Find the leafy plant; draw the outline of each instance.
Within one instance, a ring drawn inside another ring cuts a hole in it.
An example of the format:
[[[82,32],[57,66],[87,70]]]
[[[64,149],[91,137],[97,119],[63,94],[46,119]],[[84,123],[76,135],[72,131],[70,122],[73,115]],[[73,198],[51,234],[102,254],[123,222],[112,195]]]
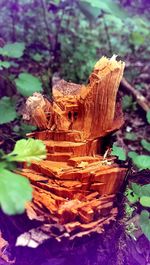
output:
[[[113,145],[111,154],[118,157],[119,160],[125,161],[126,159],[126,154],[123,148],[120,147],[115,145],[114,143]]]
[[[125,195],[126,195],[128,199],[131,204],[134,204],[138,202],[144,207],[146,207],[150,208],[150,184],[147,184],[142,186],[135,183],[132,183],[131,186],[131,190],[129,187],[126,191]],[[140,215],[140,226],[142,230],[146,237],[150,240],[150,215],[148,211],[143,209]]]
[[[92,1],[92,2],[89,0],[83,0],[79,2],[79,5],[81,9],[85,14],[87,16],[90,18],[92,17],[90,16],[97,17],[102,12],[108,13],[120,17],[118,18],[122,18],[121,19],[126,17],[126,12],[121,9],[120,6],[113,1],[109,0],[104,1],[106,2],[101,2],[97,0]]]
[[[5,213],[10,215],[23,213],[25,205],[26,202],[31,200],[32,198],[32,189],[30,185],[28,180],[20,175],[12,172],[4,168],[1,168],[0,175],[0,204],[2,209]]]
[[[5,69],[7,69],[11,66],[10,62],[5,61],[1,61],[0,59],[0,70],[7,68]]]
[[[142,186],[135,183],[131,183],[131,188],[127,187],[125,194],[127,197],[130,203],[134,205],[134,204],[138,202],[140,203],[142,207],[150,208],[150,184],[147,184]],[[135,165],[141,170],[142,169],[150,169],[150,156],[146,155],[139,155],[135,152],[129,152],[128,155],[132,160]],[[150,216],[149,211],[145,210],[141,212],[140,219],[140,226],[142,230],[146,237],[150,240]],[[126,159],[125,151],[120,147],[113,145],[113,148],[111,154],[114,155],[118,156],[118,159],[123,160],[125,161]],[[142,140],[141,143],[144,148],[148,151],[149,151],[149,142],[145,140]],[[132,216],[132,211],[129,206],[127,207],[126,205],[126,211],[127,215],[131,214]]]
[[[28,73],[21,73],[17,79],[15,79],[16,87],[17,85],[17,90],[24,96],[30,96],[35,92],[41,92],[42,90],[42,84],[40,80],[36,77]]]
[[[135,152],[129,152],[128,155],[132,160],[133,162],[140,170],[145,169],[150,169],[150,156],[148,155],[139,155]]]
[[[23,43],[16,42],[14,43],[7,43],[4,47],[0,48],[0,55],[2,55],[6,57],[13,58],[20,58],[22,56],[25,49],[25,44]]]
[[[33,138],[31,138],[27,140],[25,139],[19,140],[16,144],[13,151],[9,154],[7,156],[7,160],[10,161],[16,161],[21,162],[25,161],[29,162],[33,160],[40,160],[45,158],[45,146],[42,141],[31,139]]]
[[[148,140],[142,139],[141,141],[141,145],[142,145],[144,149],[150,152],[150,142],[146,141]]]
[[[143,232],[145,234],[149,241],[150,241],[150,214],[147,210],[143,210],[141,213],[140,218],[140,225]]]
[[[12,99],[8,97],[3,97],[0,101],[0,124],[4,124],[12,121],[17,118],[17,113],[15,107],[15,105]]]
[[[132,187],[133,195],[134,193],[137,197],[137,201],[139,200],[142,205],[146,207],[149,207],[150,207],[150,201],[148,200],[145,205],[144,202],[143,197],[150,197],[150,184],[148,184],[141,186],[135,183],[132,183]],[[147,205],[148,203],[148,206]]]
[[[143,169],[150,169],[150,156],[148,155],[139,155],[135,152],[131,152],[133,151],[129,152],[128,153],[128,157],[130,157],[135,165],[140,169],[142,170]],[[126,154],[125,150],[121,147],[117,146],[114,144],[113,145],[111,154],[117,156],[119,160],[125,161],[126,159]],[[144,145],[148,150],[149,146],[149,143],[144,141]]]
[[[131,218],[134,211],[135,211],[136,207],[131,206],[127,203],[125,203],[125,208],[126,216],[129,218]],[[128,189],[125,194],[127,193],[129,189]]]
[[[24,177],[13,171],[16,170],[16,162],[27,162],[29,163],[34,160],[40,160],[46,158],[46,148],[42,141],[38,140],[30,139],[27,140],[24,139],[17,141],[13,151],[9,154],[5,155],[1,149],[0,162],[0,205],[2,209],[5,213],[10,215],[15,214],[19,214],[23,213],[25,206],[25,202],[32,200],[32,189],[28,180]]]

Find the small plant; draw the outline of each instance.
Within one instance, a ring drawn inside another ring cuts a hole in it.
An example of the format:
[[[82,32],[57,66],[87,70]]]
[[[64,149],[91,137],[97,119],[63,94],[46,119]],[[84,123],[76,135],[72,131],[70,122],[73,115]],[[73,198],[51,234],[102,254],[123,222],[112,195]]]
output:
[[[46,148],[42,141],[38,140],[30,139],[24,139],[17,141],[13,151],[9,154],[5,154],[1,149],[0,152],[0,206],[5,213],[9,215],[20,214],[24,212],[26,202],[32,200],[32,189],[28,180],[24,177],[18,174],[19,170],[17,168],[17,162],[25,162],[29,163],[34,160],[40,160],[46,158]],[[18,173],[14,172],[17,170]]]
[[[139,203],[145,208],[150,208],[150,184],[148,184],[141,186],[135,183],[132,183],[131,185],[131,189],[128,188],[125,194],[127,197],[127,198],[131,204],[132,205],[136,204],[134,203]],[[150,215],[149,211],[145,209],[146,210],[142,210],[140,216],[140,226],[142,230],[146,237],[150,240]]]
[[[150,156],[148,155],[139,155],[135,152],[131,151],[126,155],[126,151],[121,147],[118,146],[114,144],[112,148],[112,150],[111,154],[117,157],[118,157],[119,160],[125,161],[127,157],[127,156],[132,159],[133,164],[139,169],[141,170],[144,169],[150,169]],[[145,140],[142,140],[141,143],[144,148],[148,151],[149,151],[149,142]]]
[[[126,216],[129,218],[131,218],[134,211],[135,211],[136,207],[129,205],[129,203],[125,203],[125,208]],[[125,196],[127,192],[128,191],[126,191]]]
[[[118,146],[114,144],[113,145],[111,154],[118,157],[119,160],[125,161],[126,159],[126,154],[125,150],[121,147]]]
[[[129,224],[126,228],[126,233],[136,241],[136,236],[135,238],[134,233],[137,229],[138,231],[138,229],[133,222]]]
[[[0,71],[2,70],[3,72],[2,77],[7,80],[8,80],[10,84],[14,86],[19,94],[26,97],[31,95],[35,92],[41,92],[42,90],[42,84],[39,78],[29,73],[20,71],[18,77],[17,77],[13,74],[11,74],[11,69],[9,74],[8,69],[9,68],[18,62],[17,60],[21,59],[24,53],[25,49],[25,44],[21,42],[16,42],[14,43],[9,43],[4,46],[4,47],[0,48],[0,55],[2,59],[1,61],[0,59]],[[14,97],[2,97],[0,100],[0,125],[5,124],[14,120],[19,117],[19,116],[16,111],[16,100],[14,100]]]
[[[125,195],[130,203],[131,207],[128,203],[125,207],[127,217],[131,217],[134,210],[134,206],[138,203],[142,206],[143,209],[140,214],[140,226],[145,236],[150,240],[150,214],[148,210],[149,207],[150,209],[150,184],[147,184],[142,186],[135,183],[131,183],[131,187],[128,187],[126,190]],[[139,155],[135,152],[129,152],[128,155],[132,160],[135,166],[136,165],[140,170],[145,169],[150,169],[150,156],[148,155]],[[123,148],[119,147],[120,146],[113,145],[112,152],[112,154],[117,156],[119,160],[121,160],[125,161],[126,159],[126,154]],[[145,140],[142,140],[141,143],[144,149],[145,149],[150,152],[149,147],[149,142]],[[129,231],[131,230],[129,227]]]

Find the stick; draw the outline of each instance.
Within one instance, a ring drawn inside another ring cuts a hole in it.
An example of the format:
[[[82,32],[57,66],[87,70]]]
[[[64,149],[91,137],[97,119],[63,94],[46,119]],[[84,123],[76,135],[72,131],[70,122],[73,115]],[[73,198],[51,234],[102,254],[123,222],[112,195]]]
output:
[[[129,92],[133,95],[137,102],[144,111],[147,112],[150,110],[150,105],[146,98],[137,90],[124,78],[122,78],[121,85]]]

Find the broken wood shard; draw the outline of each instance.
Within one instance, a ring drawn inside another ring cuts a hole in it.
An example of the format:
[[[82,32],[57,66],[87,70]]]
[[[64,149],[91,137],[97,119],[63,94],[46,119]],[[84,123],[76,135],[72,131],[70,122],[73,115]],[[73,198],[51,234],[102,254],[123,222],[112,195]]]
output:
[[[33,201],[26,206],[27,214],[29,218],[43,221],[49,223],[49,230],[45,230],[49,237],[54,237],[59,240],[67,235],[71,239],[95,232],[102,233],[105,225],[116,219],[117,209],[113,207],[115,196],[123,182],[127,168],[120,167],[115,162],[115,158],[110,155],[104,155],[107,150],[104,150],[105,136],[120,128],[123,123],[123,117],[120,105],[116,100],[118,88],[123,75],[124,63],[116,61],[115,56],[110,59],[103,57],[96,64],[94,70],[90,76],[88,85],[78,85],[61,80],[53,88],[53,99],[51,103],[40,94],[36,93],[27,100],[26,107],[23,118],[38,127],[39,131],[28,135],[41,140],[45,143],[47,150],[47,160],[38,162],[33,161],[30,168],[24,167],[22,174],[30,180],[34,190],[33,197]]]

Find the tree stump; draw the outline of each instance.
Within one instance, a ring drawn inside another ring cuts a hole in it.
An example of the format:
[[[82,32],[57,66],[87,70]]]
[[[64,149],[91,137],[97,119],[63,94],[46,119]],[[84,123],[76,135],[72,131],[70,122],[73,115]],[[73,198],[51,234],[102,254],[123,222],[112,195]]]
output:
[[[123,123],[123,116],[120,104],[116,101],[116,97],[119,85],[123,75],[124,65],[121,61],[117,62],[114,56],[110,59],[103,57],[97,62],[91,75],[90,76],[88,85],[78,85],[61,80],[53,88],[53,97],[52,102],[37,92],[27,100],[23,118],[38,127],[39,131],[30,134],[27,136],[42,140],[45,144],[47,148],[47,159],[39,162],[33,161],[30,167],[24,166],[22,174],[29,179],[33,187],[33,200],[26,205],[26,212],[30,220],[37,220],[42,223],[37,227],[22,235],[18,238],[17,245],[26,244],[35,247],[48,238],[55,237],[58,241],[67,236],[71,241],[76,237],[81,237],[94,232],[101,233],[104,231],[104,226],[115,220],[117,213],[117,208],[114,207],[114,201],[117,193],[122,185],[127,169],[116,164],[115,157],[111,156],[109,147],[106,142],[107,136],[121,127]],[[28,238],[28,242],[24,243],[26,238]]]

